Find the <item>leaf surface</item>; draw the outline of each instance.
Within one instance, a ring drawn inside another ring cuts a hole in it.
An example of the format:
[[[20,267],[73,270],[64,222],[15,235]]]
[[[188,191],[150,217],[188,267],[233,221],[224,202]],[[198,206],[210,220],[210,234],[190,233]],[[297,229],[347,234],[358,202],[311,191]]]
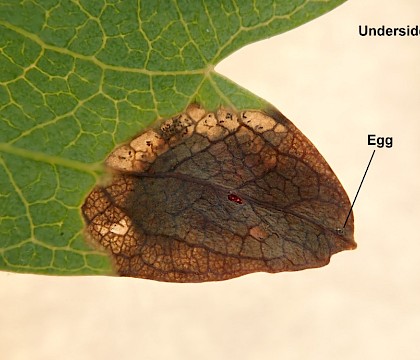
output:
[[[115,261],[115,268],[120,275],[176,282],[194,282],[223,280],[258,271],[275,272],[298,270],[322,266],[328,263],[332,254],[357,247],[353,239],[353,217],[342,230],[350,204],[344,189],[324,159],[306,137],[278,111],[244,111],[239,114],[222,108],[215,113],[208,113],[196,104],[188,107],[186,112],[165,121],[158,130],[150,129],[112,152],[105,163],[114,174],[111,183],[97,187],[91,192],[82,208],[88,227],[90,237],[109,252]]]
[[[83,234],[83,221],[80,210],[85,197],[103,175],[102,163],[114,148],[158,119],[168,118],[182,111],[192,102],[198,102],[208,109],[215,109],[222,105],[235,109],[261,109],[267,106],[265,102],[214,71],[214,66],[224,58],[244,45],[287,31],[332,9],[344,1],[256,1],[252,2],[210,1],[197,2],[177,1],[106,1],[100,2],[59,0],[17,2],[1,0],[0,5],[0,198],[0,270],[53,274],[109,274],[113,272],[108,255],[87,243]]]

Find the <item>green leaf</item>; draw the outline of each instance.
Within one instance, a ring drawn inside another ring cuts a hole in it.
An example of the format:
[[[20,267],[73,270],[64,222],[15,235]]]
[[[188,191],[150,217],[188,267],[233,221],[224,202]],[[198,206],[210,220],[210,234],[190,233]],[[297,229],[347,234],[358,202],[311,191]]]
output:
[[[262,108],[266,105],[264,101],[214,71],[216,64],[244,45],[285,32],[317,17],[341,4],[344,0],[286,0],[224,1],[143,1],[33,0],[24,2],[0,0],[0,270],[49,274],[112,274],[112,268],[107,255],[91,246],[85,239],[80,208],[87,194],[103,175],[102,162],[112,149],[158,119],[169,117],[185,109],[194,100],[210,110],[224,104],[235,109]]]

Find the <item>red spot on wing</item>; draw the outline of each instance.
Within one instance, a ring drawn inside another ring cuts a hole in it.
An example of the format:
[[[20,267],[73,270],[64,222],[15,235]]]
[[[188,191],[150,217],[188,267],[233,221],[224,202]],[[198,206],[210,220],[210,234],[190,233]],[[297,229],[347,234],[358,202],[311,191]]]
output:
[[[229,194],[228,196],[228,200],[232,201],[238,204],[242,204],[243,202],[241,198],[234,194]]]

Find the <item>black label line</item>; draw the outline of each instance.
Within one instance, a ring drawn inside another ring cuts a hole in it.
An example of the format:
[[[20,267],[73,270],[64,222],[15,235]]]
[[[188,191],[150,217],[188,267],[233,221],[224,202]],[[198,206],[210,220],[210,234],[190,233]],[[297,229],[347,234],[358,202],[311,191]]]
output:
[[[369,168],[373,158],[376,150],[373,150],[373,152],[370,159],[364,174],[358,189],[352,204],[346,219],[344,223],[343,228],[344,229],[346,225],[353,208],[354,205],[358,195],[363,183]]]

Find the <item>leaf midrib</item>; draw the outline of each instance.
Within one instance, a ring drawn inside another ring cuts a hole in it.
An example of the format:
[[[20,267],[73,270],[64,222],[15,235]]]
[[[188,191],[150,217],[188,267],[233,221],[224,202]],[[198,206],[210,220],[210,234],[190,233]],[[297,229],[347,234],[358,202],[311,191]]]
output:
[[[160,179],[171,178],[195,184],[201,185],[208,188],[212,188],[214,191],[219,193],[224,191],[227,193],[233,193],[251,204],[256,204],[265,209],[269,209],[291,215],[296,217],[320,228],[324,231],[326,231],[336,235],[335,231],[324,226],[325,225],[306,216],[292,210],[281,207],[252,197],[241,193],[241,191],[236,189],[225,186],[221,184],[215,184],[208,180],[197,178],[187,174],[170,172],[172,173],[143,173],[131,171],[124,171],[122,175],[128,175],[139,178],[156,178]]]
[[[63,54],[68,55],[74,58],[92,62],[103,70],[110,70],[142,74],[151,76],[168,75],[203,75],[207,72],[207,68],[195,69],[190,70],[168,71],[149,70],[144,68],[133,68],[106,64],[99,60],[93,55],[85,55],[69,50],[69,49],[52,45],[46,43],[36,35],[7,22],[0,20],[0,25],[13,31],[33,41],[37,44],[44,50],[51,50]]]
[[[28,150],[5,143],[0,142],[0,152],[2,152],[35,161],[42,162],[65,167],[84,172],[94,176],[97,180],[103,172],[103,166],[100,162],[94,163],[85,163],[58,156],[48,154],[41,152],[30,150]]]

